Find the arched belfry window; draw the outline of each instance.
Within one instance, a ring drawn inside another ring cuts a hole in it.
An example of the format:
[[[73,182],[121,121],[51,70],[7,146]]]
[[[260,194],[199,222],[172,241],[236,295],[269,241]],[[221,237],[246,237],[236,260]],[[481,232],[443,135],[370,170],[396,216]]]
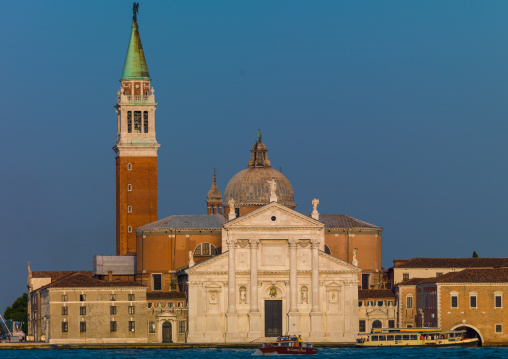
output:
[[[195,248],[194,252],[194,256],[213,256],[217,255],[217,251],[216,247],[209,243],[201,243]]]

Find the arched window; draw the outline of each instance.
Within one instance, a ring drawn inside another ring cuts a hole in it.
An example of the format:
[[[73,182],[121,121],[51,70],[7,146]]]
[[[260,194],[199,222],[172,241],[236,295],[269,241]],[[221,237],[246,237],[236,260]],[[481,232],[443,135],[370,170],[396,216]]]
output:
[[[324,252],[327,254],[331,255],[331,251],[329,247],[325,244],[324,247]]]
[[[372,324],[372,328],[374,329],[378,329],[382,328],[382,324],[381,321],[377,320],[375,320]]]
[[[194,256],[213,256],[217,255],[217,251],[216,247],[209,243],[201,243],[195,248],[194,252]]]

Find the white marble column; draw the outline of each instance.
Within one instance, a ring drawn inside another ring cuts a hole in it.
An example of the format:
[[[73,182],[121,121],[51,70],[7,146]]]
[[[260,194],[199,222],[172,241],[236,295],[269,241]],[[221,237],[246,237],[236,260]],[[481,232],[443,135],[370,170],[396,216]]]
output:
[[[236,310],[236,271],[235,252],[237,240],[235,239],[228,239],[227,242],[229,250],[228,259],[228,309],[226,314],[227,322],[227,329],[225,339],[226,342],[237,342],[241,339],[239,338],[238,325],[238,314]]]
[[[259,245],[259,239],[255,238],[249,239],[250,247],[250,300],[249,323],[249,330],[248,337],[251,338],[256,339],[262,336],[261,325],[261,313],[259,312],[258,301],[259,303],[258,290],[258,267],[257,256]]]
[[[312,272],[311,276],[312,298],[311,323],[311,330],[309,334],[311,340],[316,341],[324,341],[323,324],[323,314],[320,310],[319,285],[319,253],[320,239],[311,239],[311,256]]]
[[[289,312],[288,314],[289,322],[288,335],[296,335],[300,334],[300,326],[298,308],[298,294],[297,271],[297,255],[298,239],[294,238],[288,238],[289,252],[290,261],[289,276]]]

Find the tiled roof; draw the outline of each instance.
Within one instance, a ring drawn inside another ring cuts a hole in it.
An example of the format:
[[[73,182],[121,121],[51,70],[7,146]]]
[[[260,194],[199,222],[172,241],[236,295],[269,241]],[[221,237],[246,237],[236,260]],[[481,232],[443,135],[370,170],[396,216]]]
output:
[[[93,271],[32,271],[32,278],[51,278],[52,282],[74,273],[80,273],[89,276],[93,276]]]
[[[395,297],[394,293],[390,290],[358,290],[358,299],[382,298],[393,298]]]
[[[147,292],[147,300],[169,299],[186,299],[186,293],[182,292]]]
[[[508,267],[508,258],[414,258],[394,267],[396,268],[485,268]]]
[[[137,228],[136,230],[146,230],[144,231],[155,230],[186,229],[220,229],[225,222],[227,221],[225,215],[214,214],[216,215],[174,215],[146,225]]]
[[[437,278],[437,283],[508,283],[508,268],[497,268],[493,269],[466,269],[462,271],[453,273],[453,275],[447,276],[443,275],[443,276]]]
[[[325,228],[370,228],[381,229],[383,228],[368,223],[354,218],[343,214],[319,214],[319,221],[325,224]],[[307,215],[310,217],[312,215]]]
[[[396,286],[411,285],[416,285],[425,280],[427,278],[412,278],[403,281],[395,285],[398,285]]]
[[[76,287],[80,288],[101,287],[144,287],[144,285],[134,282],[122,282],[118,281],[110,282],[97,279],[82,273],[73,273],[49,284],[40,288],[40,289],[53,288],[71,288]]]

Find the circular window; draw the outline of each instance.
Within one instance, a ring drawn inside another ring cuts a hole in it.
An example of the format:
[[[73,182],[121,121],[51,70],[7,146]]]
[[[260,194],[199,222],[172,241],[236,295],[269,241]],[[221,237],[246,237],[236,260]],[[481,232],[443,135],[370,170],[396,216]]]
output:
[[[276,221],[276,216],[272,216],[271,219],[272,221]]]

